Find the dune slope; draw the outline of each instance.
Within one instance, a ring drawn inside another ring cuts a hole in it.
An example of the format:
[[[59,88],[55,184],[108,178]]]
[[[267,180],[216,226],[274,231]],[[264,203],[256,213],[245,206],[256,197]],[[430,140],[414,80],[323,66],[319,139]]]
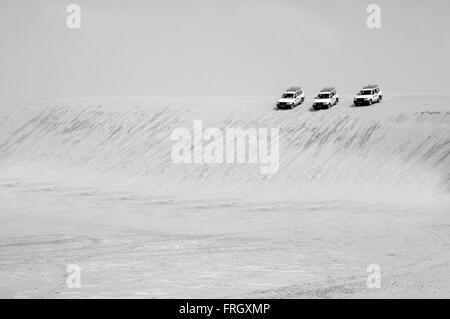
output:
[[[1,110],[0,164],[2,177],[107,187],[124,187],[143,190],[156,194],[224,197],[228,196],[283,197],[302,199],[355,199],[434,200],[438,196],[447,196],[449,191],[450,153],[450,99],[424,96],[397,96],[370,107],[352,108],[348,99],[329,111],[311,112],[306,104],[291,111],[276,111],[272,109],[273,100],[269,98],[193,98],[183,99],[141,98],[116,100],[94,99],[61,102],[51,105]],[[202,120],[205,128],[216,127],[223,130],[228,127],[255,128],[280,128],[280,167],[278,173],[271,175],[260,175],[259,164],[173,164],[170,155],[173,144],[170,135],[175,128],[184,127],[192,130],[194,120]]]

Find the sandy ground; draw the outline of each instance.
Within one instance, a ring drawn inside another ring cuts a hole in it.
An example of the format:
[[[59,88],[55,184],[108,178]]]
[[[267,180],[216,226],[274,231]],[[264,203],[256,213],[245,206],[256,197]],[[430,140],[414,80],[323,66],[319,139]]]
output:
[[[24,184],[10,180],[2,180],[0,187],[0,297],[13,298],[37,297],[64,298],[82,297],[191,298],[240,297],[309,298],[386,297],[391,298],[414,297],[450,297],[450,216],[448,207],[413,207],[372,205],[343,202],[255,202],[229,199],[215,200],[178,200],[174,198],[156,198],[139,194],[116,192],[101,192],[94,189],[70,189],[50,185]],[[381,268],[381,289],[369,289],[366,284],[368,264],[378,264]],[[66,287],[67,267],[70,263],[81,266],[81,289]]]
[[[168,99],[163,98],[110,101],[92,99],[0,109],[0,298],[106,298],[113,297],[158,298],[272,297],[277,298],[356,298],[450,297],[450,96],[389,95],[382,103],[362,108],[351,107],[351,97],[344,97],[339,105],[327,111],[311,112],[307,104],[290,111],[273,111],[274,98]],[[259,175],[257,166],[241,165],[174,165],[169,156],[172,143],[169,137],[174,127],[191,127],[193,119],[200,119],[212,127],[280,127],[280,172],[272,176]],[[69,288],[66,283],[68,264],[81,266],[81,288]],[[367,288],[368,267],[371,263],[381,267],[381,288]]]

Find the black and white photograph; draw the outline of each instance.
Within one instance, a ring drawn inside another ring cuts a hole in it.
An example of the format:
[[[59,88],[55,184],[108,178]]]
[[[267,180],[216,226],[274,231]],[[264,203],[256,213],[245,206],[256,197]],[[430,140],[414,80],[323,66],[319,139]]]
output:
[[[450,0],[129,0],[0,0],[0,299],[168,299],[183,300],[174,312],[203,318],[218,315],[253,314],[268,315],[272,300],[329,299],[449,299],[450,287]],[[242,300],[212,308],[198,300],[232,300]]]

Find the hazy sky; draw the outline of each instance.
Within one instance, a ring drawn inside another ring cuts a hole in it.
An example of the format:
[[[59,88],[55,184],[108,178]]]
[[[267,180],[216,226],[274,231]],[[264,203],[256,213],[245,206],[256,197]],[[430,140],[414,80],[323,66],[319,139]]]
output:
[[[0,0],[0,96],[5,102],[63,97],[129,95],[280,95],[287,86],[301,84],[309,97],[324,85],[334,85],[343,93],[353,93],[362,85],[373,82],[380,83],[386,92],[428,92],[450,94],[450,0],[386,0],[338,0],[283,1],[245,0],[222,1],[210,0],[69,0]],[[71,30],[66,27],[66,7],[72,3],[80,4],[82,12],[82,26],[80,30]],[[380,4],[382,23],[381,29],[368,29],[366,7],[372,3]]]

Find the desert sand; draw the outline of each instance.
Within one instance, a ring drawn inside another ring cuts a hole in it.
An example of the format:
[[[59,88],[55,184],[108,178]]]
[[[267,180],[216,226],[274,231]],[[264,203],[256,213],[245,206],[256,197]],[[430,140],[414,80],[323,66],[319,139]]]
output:
[[[413,94],[387,94],[383,102],[367,107],[354,108],[348,95],[333,109],[312,112],[310,99],[293,110],[274,111],[275,97],[167,98],[163,97],[107,98],[90,98],[54,101],[0,108],[0,298],[260,298],[389,298],[450,297],[450,97]],[[176,127],[191,127],[195,119],[214,127],[280,127],[280,168],[276,175],[261,175],[257,164],[209,164],[176,165],[170,159],[171,144],[170,134]],[[70,288],[66,286],[67,268],[71,263],[81,266],[81,288]],[[367,266],[375,263],[381,267],[381,288],[367,288]]]

